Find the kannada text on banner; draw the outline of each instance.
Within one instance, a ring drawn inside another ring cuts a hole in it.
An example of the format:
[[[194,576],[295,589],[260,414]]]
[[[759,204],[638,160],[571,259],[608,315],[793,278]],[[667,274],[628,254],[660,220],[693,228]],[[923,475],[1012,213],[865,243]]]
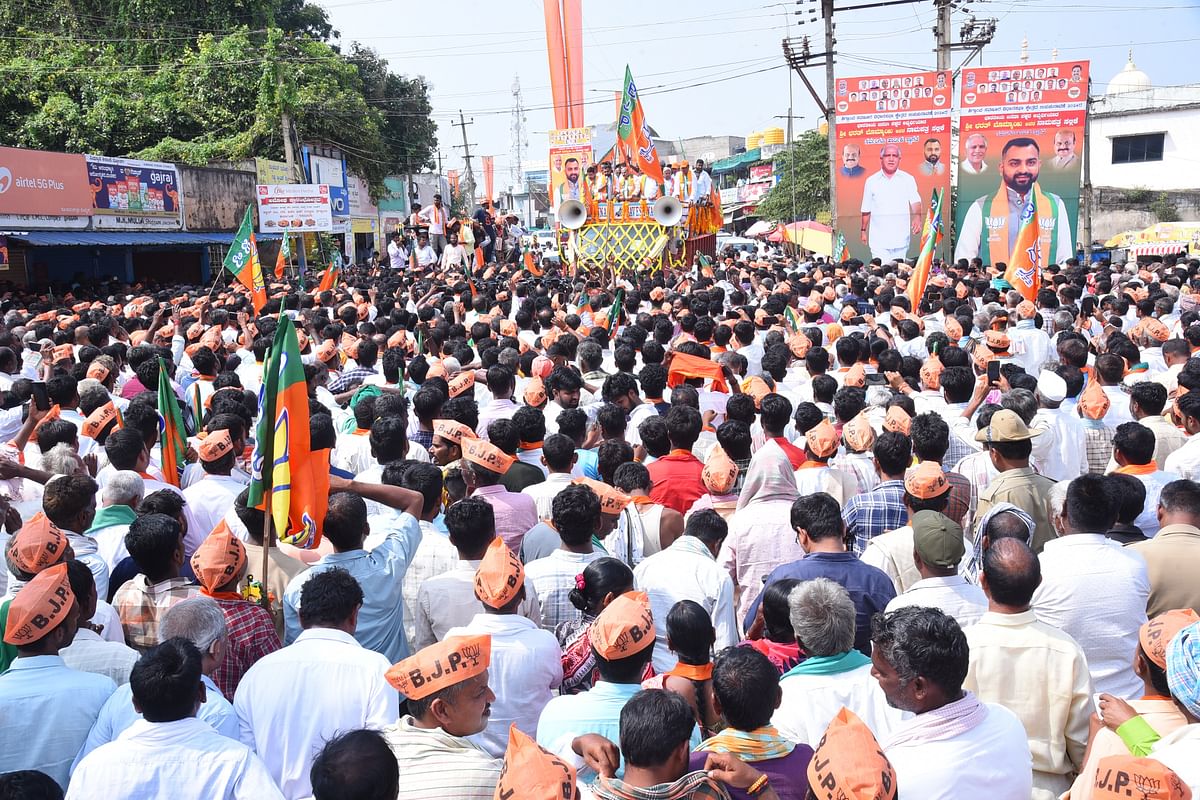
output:
[[[580,128],[556,129],[549,131],[549,153],[552,211],[556,212],[561,202],[568,199],[585,200],[584,185],[586,168],[593,163],[593,155],[590,126]]]
[[[1031,189],[1035,192],[1045,264],[1060,263],[1074,255],[1080,192],[1080,181],[1088,87],[1088,61],[968,68],[961,73],[959,165],[954,258],[980,258],[986,264],[1008,263],[1017,232],[1019,215]]]
[[[837,79],[836,88],[837,229],[844,234],[851,256],[866,261],[878,256],[884,263],[897,259],[912,262],[920,246],[920,232],[934,189],[949,191],[951,81],[949,72],[928,72]]]

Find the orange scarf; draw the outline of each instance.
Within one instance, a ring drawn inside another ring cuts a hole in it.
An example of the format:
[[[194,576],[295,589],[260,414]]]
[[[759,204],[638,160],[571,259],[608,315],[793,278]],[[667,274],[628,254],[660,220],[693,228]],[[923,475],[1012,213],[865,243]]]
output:
[[[1139,475],[1145,475],[1154,473],[1158,471],[1158,464],[1152,459],[1149,463],[1141,465],[1126,465],[1117,469],[1114,474]]]
[[[990,257],[990,261],[985,258],[985,263],[1010,262],[1008,218],[1010,209],[1006,184],[1002,184],[998,191],[982,209],[986,231],[985,246]],[[1056,220],[1057,208],[1035,182],[1034,187],[1036,208],[1039,220]],[[1054,256],[1051,246],[1056,225],[1048,229],[1043,226],[1039,232],[1043,253],[1049,254],[1051,260]]]
[[[704,665],[688,665],[681,662],[666,674],[673,676],[695,681],[705,681],[712,679],[713,665],[711,662]]]

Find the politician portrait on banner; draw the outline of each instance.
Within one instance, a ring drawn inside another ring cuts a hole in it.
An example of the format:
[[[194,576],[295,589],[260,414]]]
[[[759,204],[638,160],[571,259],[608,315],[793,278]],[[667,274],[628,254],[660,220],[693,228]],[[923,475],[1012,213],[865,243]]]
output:
[[[922,225],[935,190],[949,190],[950,116],[952,91],[948,72],[926,72],[899,75],[839,78],[836,87],[837,228],[844,236],[851,255],[864,261],[879,257],[883,262],[915,259],[919,248]]]
[[[980,258],[985,265],[1009,264],[1013,259],[1022,214],[1031,200],[1038,224],[1040,251],[1046,264],[1061,263],[1075,254],[1080,190],[1081,159],[1088,91],[1088,61],[1029,65],[969,68],[962,71],[955,258]]]

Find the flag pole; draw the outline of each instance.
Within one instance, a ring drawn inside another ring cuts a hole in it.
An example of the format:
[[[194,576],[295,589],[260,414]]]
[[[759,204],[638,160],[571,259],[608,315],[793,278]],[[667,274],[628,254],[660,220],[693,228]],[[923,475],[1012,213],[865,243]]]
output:
[[[262,550],[262,569],[260,579],[262,586],[260,605],[270,613],[271,605],[268,575],[272,533],[272,497],[274,464],[271,449],[272,441],[273,423],[268,428],[264,441],[256,443],[261,451],[263,460],[262,477],[264,490],[263,499],[264,513],[262,535],[263,539]],[[271,365],[270,352],[264,359],[266,364]],[[277,599],[282,603],[282,598]]]

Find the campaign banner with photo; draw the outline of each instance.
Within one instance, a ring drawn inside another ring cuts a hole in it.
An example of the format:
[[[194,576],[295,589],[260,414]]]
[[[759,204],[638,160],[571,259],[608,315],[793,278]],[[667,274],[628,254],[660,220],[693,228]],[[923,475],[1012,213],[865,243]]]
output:
[[[1032,188],[1035,197],[1043,264],[1061,263],[1075,254],[1085,119],[1087,110],[1089,61],[1071,61],[1040,64],[965,68],[961,74],[958,193],[955,220],[954,258],[981,258],[985,264],[1010,263],[1020,215]]]
[[[175,230],[182,228],[183,216],[181,210],[181,183],[177,168],[173,164],[89,155],[85,157],[93,201],[93,227],[98,230],[107,229],[137,230],[142,229]]]
[[[334,227],[329,185],[322,184],[285,184],[281,185],[256,185],[256,197],[259,217],[258,228],[260,232],[271,233],[334,231]],[[349,229],[349,222],[347,218],[342,228]]]
[[[878,256],[885,264],[897,259],[913,263],[920,247],[921,230],[934,190],[949,191],[950,180],[952,80],[949,71],[931,71],[893,75],[840,78],[836,81],[835,135],[837,230],[843,234],[851,256],[866,261]]]
[[[549,131],[549,166],[551,198],[551,211],[556,214],[559,205],[567,199],[585,200],[584,187],[585,171],[593,162],[592,133],[591,127],[555,129]]]

